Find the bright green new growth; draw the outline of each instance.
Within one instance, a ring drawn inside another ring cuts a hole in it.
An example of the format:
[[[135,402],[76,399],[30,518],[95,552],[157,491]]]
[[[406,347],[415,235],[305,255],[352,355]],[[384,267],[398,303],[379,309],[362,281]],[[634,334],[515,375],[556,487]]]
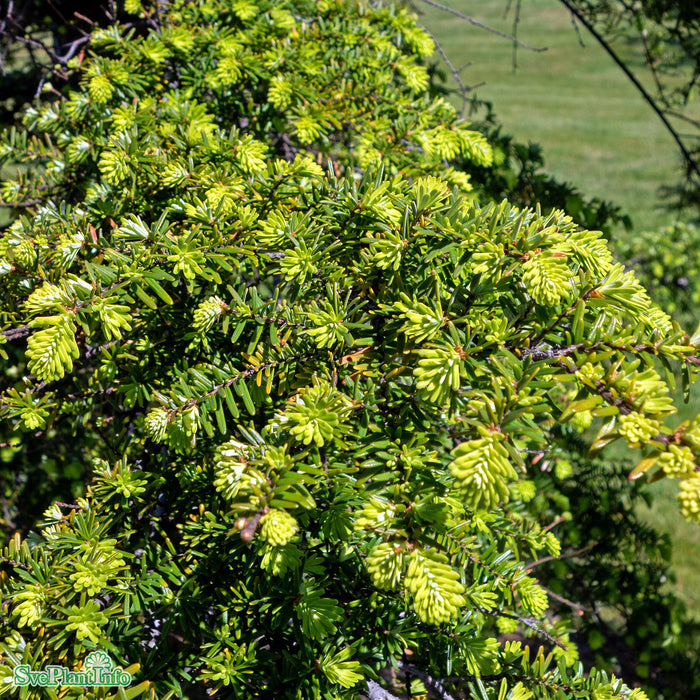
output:
[[[639,474],[656,464],[680,480],[682,512],[700,521],[695,471],[700,445],[686,425],[668,429],[659,420],[675,411],[657,367],[681,366],[687,386],[699,362],[696,345],[653,304],[631,272],[614,263],[598,233],[579,230],[567,216],[479,202],[466,176],[448,164],[458,153],[484,165],[492,156],[484,138],[460,124],[448,103],[430,97],[424,60],[433,44],[404,11],[345,2],[198,2],[172,2],[159,30],[140,37],[120,27],[97,31],[79,73],[81,86],[61,100],[27,110],[23,128],[6,135],[0,154],[33,166],[1,190],[33,205],[0,238],[3,337],[12,347],[3,362],[17,380],[2,396],[2,414],[30,443],[38,429],[54,440],[78,440],[94,475],[76,510],[49,509],[41,538],[11,541],[4,554],[16,569],[2,580],[4,612],[13,625],[2,633],[1,675],[29,659],[78,667],[88,648],[106,649],[140,684],[130,697],[170,698],[221,687],[228,697],[357,698],[382,669],[408,657],[416,668],[482,698],[645,697],[597,671],[585,676],[567,636],[567,621],[547,619],[547,596],[525,564],[543,550],[559,555],[557,539],[526,513],[534,456],[551,449],[557,425],[588,411],[598,423],[597,449],[620,437],[644,451]],[[503,619],[523,633],[570,645],[533,654],[518,642],[498,643]]]

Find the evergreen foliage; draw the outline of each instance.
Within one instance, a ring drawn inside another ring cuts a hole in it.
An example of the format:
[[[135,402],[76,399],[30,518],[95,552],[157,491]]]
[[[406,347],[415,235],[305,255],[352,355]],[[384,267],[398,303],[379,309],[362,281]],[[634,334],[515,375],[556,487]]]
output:
[[[494,150],[483,135],[459,122],[451,105],[431,92],[425,63],[433,44],[403,9],[342,1],[176,0],[161,17],[154,5],[132,1],[125,8],[156,26],[142,36],[121,24],[94,30],[85,59],[71,63],[74,85],[61,98],[34,105],[0,143],[0,155],[14,174],[2,183],[2,200],[15,208],[15,219],[0,238],[0,316],[4,383],[0,410],[18,471],[30,475],[35,449],[90,470],[86,490],[73,504],[53,503],[29,536],[14,535],[2,552],[0,674],[7,679],[16,665],[80,667],[88,650],[103,649],[136,678],[129,690],[62,688],[56,697],[222,697],[354,698],[395,696],[388,667],[413,678],[411,691],[497,700],[570,697],[643,700],[647,695],[605,672],[579,664],[572,618],[557,611],[527,562],[561,553],[551,513],[526,507],[541,491],[532,477],[543,454],[561,449],[562,424],[596,421],[595,451],[620,438],[642,453],[633,474],[680,478],[680,508],[691,520],[700,518],[700,422],[666,427],[675,409],[667,388],[677,367],[687,390],[696,373],[698,337],[689,338],[649,297],[633,273],[614,261],[600,233],[581,229],[567,214],[486,202],[457,161],[492,164]],[[29,688],[20,697],[42,697]]]
[[[48,2],[37,2],[33,0],[12,0],[5,3],[0,11],[0,70],[2,77],[0,84],[0,121],[11,123],[15,114],[24,104],[43,92],[50,93],[69,79],[68,63],[72,58],[80,59],[90,38],[91,29],[98,25],[111,23],[117,19],[136,28],[142,28],[149,19],[130,15],[113,0],[102,3],[96,3],[89,0],[52,0]]]
[[[550,590],[552,612],[569,617],[576,630],[572,635],[586,663],[620,674],[628,681],[651,688],[650,696],[664,699],[693,697],[700,692],[700,661],[697,644],[698,622],[689,618],[683,604],[672,592],[669,564],[672,544],[668,535],[661,537],[635,514],[641,501],[650,502],[649,487],[640,488],[639,481],[630,488],[627,474],[632,466],[628,460],[616,461],[588,458],[581,426],[568,424],[561,429],[559,447],[538,461],[539,468],[532,476],[534,483],[531,499],[522,505],[523,509],[543,522],[558,522],[556,533],[561,544],[562,555],[541,557],[528,565],[541,584]]]
[[[616,256],[626,265],[633,268],[656,302],[666,310],[686,328],[694,328],[700,320],[697,313],[697,308],[700,300],[700,233],[697,227],[691,224],[679,223],[654,232],[643,232],[636,235],[633,240],[615,240],[614,245]]]

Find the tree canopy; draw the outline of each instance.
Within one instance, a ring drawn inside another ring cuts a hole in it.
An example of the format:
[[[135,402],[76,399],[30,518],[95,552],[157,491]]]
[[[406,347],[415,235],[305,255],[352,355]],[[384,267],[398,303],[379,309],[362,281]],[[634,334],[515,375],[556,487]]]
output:
[[[80,667],[88,651],[102,650],[135,676],[127,697],[221,697],[394,698],[398,680],[417,693],[499,700],[572,697],[645,699],[644,691],[579,661],[570,614],[552,614],[552,595],[532,571],[540,559],[562,555],[555,529],[564,501],[536,510],[542,459],[560,482],[571,476],[570,445],[579,428],[595,424],[594,451],[622,439],[638,455],[633,474],[679,479],[679,507],[687,518],[700,520],[700,420],[673,424],[675,370],[687,392],[697,372],[699,344],[651,300],[633,273],[614,260],[600,232],[583,229],[564,213],[490,201],[458,163],[486,166],[495,158],[491,144],[432,89],[425,62],[434,44],[403,8],[343,1],[175,0],[160,14],[156,3],[129,1],[124,9],[142,21],[94,29],[83,56],[69,59],[67,86],[24,111],[21,124],[2,136],[0,154],[7,171],[0,192],[14,219],[0,236],[0,349],[4,374],[0,410],[15,469],[36,475],[38,453],[85,471],[85,491],[53,504],[2,550],[0,674],[10,680],[17,665]],[[17,530],[20,507],[4,516],[7,530]],[[84,688],[63,687],[57,697],[86,697]],[[34,503],[31,480],[14,504]],[[87,697],[122,697],[103,688]]]

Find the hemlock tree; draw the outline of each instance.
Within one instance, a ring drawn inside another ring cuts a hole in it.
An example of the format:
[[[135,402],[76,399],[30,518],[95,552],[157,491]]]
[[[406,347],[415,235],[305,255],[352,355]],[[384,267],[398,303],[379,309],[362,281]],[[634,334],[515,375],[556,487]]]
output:
[[[646,698],[614,677],[580,666],[566,615],[550,616],[548,594],[527,567],[532,560],[561,553],[553,528],[528,512],[538,461],[562,456],[561,426],[570,420],[597,423],[596,451],[620,438],[642,454],[633,474],[677,477],[681,511],[700,520],[700,423],[664,423],[675,410],[667,387],[678,367],[688,388],[698,363],[697,344],[651,302],[633,274],[614,262],[600,234],[578,228],[566,214],[481,203],[467,176],[449,163],[457,157],[488,165],[493,153],[485,138],[463,126],[445,100],[430,97],[425,60],[433,43],[403,10],[345,2],[175,1],[162,15],[134,0],[125,7],[156,25],[143,36],[118,26],[94,31],[85,58],[73,62],[74,82],[62,98],[25,110],[22,126],[4,136],[0,153],[15,175],[2,182],[2,199],[21,212],[0,238],[4,421],[16,432],[14,460],[23,468],[37,458],[33,446],[84,463],[92,472],[83,498],[50,506],[37,533],[12,538],[2,554],[1,675],[9,680],[16,665],[81,667],[88,652],[100,648],[135,677],[129,690],[58,688],[55,697],[207,697],[391,698],[403,693],[397,679],[416,696],[522,700],[533,698]],[[43,698],[43,690],[6,685],[0,692]]]

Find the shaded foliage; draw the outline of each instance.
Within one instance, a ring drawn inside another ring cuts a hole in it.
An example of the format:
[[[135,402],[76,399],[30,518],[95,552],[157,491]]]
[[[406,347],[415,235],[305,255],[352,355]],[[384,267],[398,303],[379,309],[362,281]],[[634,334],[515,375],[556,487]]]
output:
[[[657,231],[639,233],[627,240],[615,240],[615,248],[617,256],[626,265],[635,269],[656,301],[671,313],[685,327],[690,329],[695,328],[700,320],[697,310],[700,302],[700,232],[695,225],[679,223]]]
[[[535,479],[537,495],[526,505],[530,511],[549,518],[566,514],[555,530],[564,550],[573,556],[540,559],[533,569],[541,582],[561,598],[552,600],[553,608],[571,616],[577,630],[573,637],[580,646],[582,656],[588,664],[608,669],[630,680],[653,687],[659,698],[683,698],[697,694],[700,662],[697,651],[698,623],[689,618],[684,605],[671,590],[670,563],[672,543],[668,535],[662,536],[640,520],[636,510],[641,502],[651,503],[653,489],[630,484],[627,478],[630,463],[587,457],[587,444],[576,431],[567,428],[561,435],[560,450],[542,460],[542,469]]]

